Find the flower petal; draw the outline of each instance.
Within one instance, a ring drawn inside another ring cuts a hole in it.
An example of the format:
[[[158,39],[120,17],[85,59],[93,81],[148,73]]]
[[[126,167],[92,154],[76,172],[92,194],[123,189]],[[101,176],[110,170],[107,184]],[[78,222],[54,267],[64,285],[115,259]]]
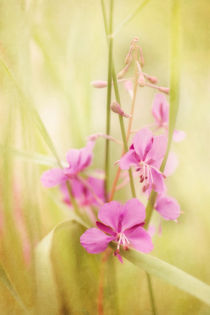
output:
[[[166,196],[158,196],[155,206],[155,208],[159,213],[165,220],[176,220],[180,215],[180,207],[178,203],[174,198]]]
[[[165,124],[168,124],[169,116],[169,105],[166,98],[164,94],[159,93],[157,94],[156,94],[153,102],[152,113],[158,125],[161,126]]]
[[[153,246],[151,238],[148,232],[143,229],[143,228],[139,226],[135,226],[125,231],[124,232],[125,235],[130,242],[133,247],[137,250],[146,253],[148,253],[153,250]]]
[[[168,157],[166,165],[164,171],[164,175],[168,177],[169,176],[173,174],[177,167],[179,162],[178,161],[177,155],[173,152],[170,152]]]
[[[104,251],[107,247],[109,243],[110,242],[116,238],[112,236],[108,236],[97,228],[90,228],[85,233],[84,232],[80,238],[80,242],[82,246],[86,249],[88,253],[91,253],[96,254]]]
[[[126,170],[130,168],[132,166],[138,164],[139,160],[137,155],[135,151],[131,149],[129,151],[122,156],[119,162],[119,167],[124,170]]]
[[[105,233],[107,233],[113,236],[116,236],[116,232],[113,231],[110,227],[105,225],[102,223],[98,221],[96,221],[96,225],[99,229]]]
[[[147,153],[150,149],[152,145],[153,139],[153,135],[151,131],[147,128],[144,128],[135,134],[133,141],[134,148],[139,157],[140,160],[144,160],[145,157]]]
[[[155,136],[151,148],[147,154],[146,158],[146,162],[151,165],[156,166],[154,167],[159,168],[161,164],[165,154],[167,146],[167,138],[165,135],[161,135],[159,136]]]
[[[97,199],[98,197],[103,203],[105,200],[104,184],[104,180],[102,179],[96,178],[91,176],[89,177],[88,177],[87,181],[91,188],[91,190],[88,190],[87,197],[86,195],[86,200],[87,204],[98,205],[99,203]]]
[[[74,178],[69,181],[71,186],[73,196],[78,200],[81,205],[84,205],[85,201],[86,192],[86,188],[78,179]],[[69,196],[69,192],[66,184],[65,182],[60,185],[60,188],[63,195],[63,201],[66,203],[71,205],[70,197]]]
[[[95,141],[93,140],[89,140],[84,148],[81,149],[81,156],[80,167],[80,171],[84,169],[85,168],[86,168],[91,164],[93,156],[93,148],[95,144]]]
[[[184,131],[180,130],[174,130],[173,136],[173,140],[176,142],[180,142],[184,140],[186,137],[186,133]]]
[[[100,209],[98,215],[99,220],[102,221],[105,225],[109,226],[116,232],[120,232],[119,229],[120,223],[122,219],[123,209],[124,206],[120,203],[116,201],[112,201],[108,203],[105,203]]]
[[[145,218],[145,208],[144,206],[138,199],[134,198],[129,200],[125,203],[124,208],[123,215],[121,223],[122,227],[122,231],[123,231],[132,227],[136,225],[144,222]]]
[[[66,157],[67,161],[69,164],[69,168],[66,169],[66,171],[70,174],[76,174],[78,171],[79,170],[79,166],[81,158],[81,149],[71,149],[67,152]]]
[[[159,193],[164,193],[166,189],[164,181],[164,177],[163,174],[156,169],[152,167],[151,168],[152,177],[153,181],[152,186],[151,188],[155,191]]]
[[[95,142],[96,141],[89,140],[84,148],[80,149],[72,149],[67,152],[66,158],[69,164],[69,168],[65,169],[68,174],[75,174],[81,171],[86,168],[91,164],[92,160],[92,152]]]
[[[63,170],[58,168],[54,168],[56,169],[51,169],[47,171],[44,172],[41,177],[41,181],[43,185],[43,186],[48,187],[52,187],[60,184],[64,182],[68,179]]]

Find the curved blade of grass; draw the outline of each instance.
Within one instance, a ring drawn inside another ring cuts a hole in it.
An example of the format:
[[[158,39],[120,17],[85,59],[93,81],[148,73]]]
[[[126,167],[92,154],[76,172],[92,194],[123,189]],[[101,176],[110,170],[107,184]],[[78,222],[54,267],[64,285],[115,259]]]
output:
[[[178,268],[156,257],[150,255],[144,254],[133,249],[129,249],[128,251],[121,251],[121,255],[129,261],[139,268],[143,269],[145,271],[149,274],[155,276],[176,287],[192,295],[210,306],[210,285],[207,284],[189,274]],[[116,246],[113,242],[109,245],[116,251]]]
[[[136,9],[135,9],[124,19],[123,20],[116,29],[114,33],[113,32],[112,37],[115,37],[121,29],[123,27],[131,21],[144,7],[150,0],[144,0],[143,2],[138,5]]]
[[[37,153],[33,153],[20,150],[16,149],[17,148],[9,147],[5,148],[5,146],[0,144],[0,152],[3,152],[5,149],[11,151],[9,152],[19,158],[22,158],[23,160],[30,161],[37,164],[42,165],[53,167],[56,167],[58,164],[56,159],[49,156],[46,156],[42,154]],[[61,161],[61,163],[63,167],[67,167],[67,163],[65,161]]]
[[[5,270],[1,264],[0,262],[0,280],[3,284],[9,291],[10,293],[24,312],[28,312],[28,311],[20,297],[17,292],[8,276]]]
[[[59,296],[57,289],[56,278],[55,278],[53,262],[51,256],[54,242],[55,242],[57,234],[62,230],[71,229],[73,225],[77,224],[81,228],[84,230],[84,227],[88,227],[82,222],[77,223],[73,220],[67,220],[57,225],[37,246],[35,252],[36,279],[37,285],[37,313],[41,315],[49,314],[53,315],[55,314],[59,314],[61,308]],[[62,243],[58,245],[62,247]],[[65,254],[66,248],[64,252]]]
[[[121,251],[121,255],[136,266],[146,271],[151,275],[155,276],[176,287],[190,294],[204,302],[210,305],[210,286],[189,274],[178,268],[156,257],[138,252],[132,249],[127,250],[129,251]],[[57,231],[63,228],[71,227],[72,223],[76,224],[80,227],[86,228],[88,227],[81,222],[76,220],[68,220],[58,225],[44,238],[38,246],[36,252],[37,266],[41,267],[43,265],[39,263],[45,258],[45,262],[50,259],[50,253],[52,246],[53,238],[56,232]],[[45,274],[45,269],[41,268],[43,277],[41,276],[41,281],[42,285],[46,285],[50,289],[51,287],[48,282],[46,284],[46,273],[53,272],[48,268]],[[112,243],[109,245],[114,249],[116,249],[116,244]],[[48,290],[46,294],[50,294]],[[53,274],[51,274],[53,280]],[[46,289],[44,292],[46,293]],[[49,282],[52,283],[53,281]]]
[[[49,313],[53,315],[59,313],[59,303],[56,290],[56,286],[50,257],[52,244],[55,231],[56,231],[57,227],[54,228],[38,245],[35,251],[35,261],[36,273],[37,295],[37,312],[40,314],[45,314]]]
[[[34,105],[31,100],[27,97],[22,89],[19,85],[15,77],[7,65],[1,57],[0,58],[0,64],[7,74],[13,83],[17,90],[20,97],[21,97],[22,101],[22,106],[24,106],[24,109],[30,111],[31,117],[32,117],[35,124],[38,128],[42,136],[50,150],[56,159],[59,166],[62,167],[60,160],[55,147],[52,140],[49,135],[47,130],[40,117],[39,114],[34,106]]]
[[[189,274],[178,268],[172,265],[153,256],[144,254],[136,251],[132,249],[128,251],[124,251],[120,254],[124,257],[129,261],[138,267],[144,270],[150,274],[157,277],[190,294],[204,302],[210,306],[210,286]]]

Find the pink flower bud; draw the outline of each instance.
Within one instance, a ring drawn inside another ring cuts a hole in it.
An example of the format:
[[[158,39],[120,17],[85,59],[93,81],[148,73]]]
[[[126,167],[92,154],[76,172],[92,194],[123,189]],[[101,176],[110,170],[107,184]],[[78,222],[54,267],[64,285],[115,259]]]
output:
[[[156,84],[158,80],[157,79],[156,77],[146,74],[148,73],[143,73],[147,80],[149,80],[151,83]]]
[[[140,72],[138,82],[141,87],[144,87],[145,85],[145,80],[144,76],[142,72]]]
[[[165,87],[160,87],[157,89],[161,92],[166,93],[164,94],[169,94],[170,90],[169,88]]]
[[[126,118],[132,117],[131,116],[125,113],[117,102],[113,102],[111,105],[111,110],[116,113]]]
[[[117,78],[120,79],[125,75],[128,70],[130,66],[130,63],[129,63],[117,74]]]
[[[164,94],[169,94],[170,90],[169,88],[165,87],[161,87],[151,83],[147,82],[145,82],[145,85],[152,88],[159,90],[161,92],[166,93]]]
[[[98,88],[103,88],[107,87],[107,81],[98,80],[96,81],[92,81],[91,84],[93,87]]]

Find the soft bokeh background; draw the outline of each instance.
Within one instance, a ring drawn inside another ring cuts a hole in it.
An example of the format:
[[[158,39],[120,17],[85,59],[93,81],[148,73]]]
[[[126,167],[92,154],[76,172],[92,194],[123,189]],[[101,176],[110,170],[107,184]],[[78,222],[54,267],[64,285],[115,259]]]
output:
[[[8,75],[7,69],[0,63],[0,136],[1,154],[0,165],[1,169],[0,188],[0,218],[1,236],[0,259],[15,287],[27,305],[32,306],[36,300],[37,288],[33,249],[40,240],[58,223],[69,217],[71,211],[61,204],[61,197],[57,189],[45,190],[40,183],[40,176],[45,167],[33,162],[36,152],[52,157],[29,110],[29,102],[35,105],[55,145],[60,156],[64,158],[67,150],[71,147],[80,147],[84,145],[88,135],[105,130],[106,90],[92,89],[90,82],[97,79],[107,80],[107,47],[100,4],[99,0],[30,1],[0,0],[0,57],[12,72],[16,82]],[[175,174],[167,180],[169,193],[179,201],[183,212],[177,224],[173,222],[163,222],[163,235],[155,237],[155,249],[153,254],[210,284],[210,184],[210,152],[209,137],[210,129],[209,62],[210,44],[208,31],[210,6],[209,0],[187,0],[181,1],[181,62],[180,105],[176,128],[186,131],[187,137],[182,143],[174,144],[172,149],[176,152],[179,158],[179,166]],[[145,61],[145,71],[158,77],[161,85],[169,85],[170,45],[170,23],[171,1],[151,0],[131,22],[123,27],[116,37],[114,45],[114,57],[117,70],[121,68],[131,40],[134,36],[138,36],[144,53]],[[90,261],[86,263],[75,263],[64,265],[65,275],[57,276],[58,290],[63,307],[59,314],[96,314],[95,304],[96,300],[98,270]],[[137,269],[129,263],[122,265],[115,261],[117,272],[118,303],[121,314],[150,314],[150,309],[145,274]],[[206,305],[185,293],[153,277],[155,296],[159,314],[209,314],[210,310]],[[134,124],[135,129],[152,123],[151,110],[154,91],[144,87],[138,93]],[[5,286],[0,281],[0,314],[22,314],[21,310]],[[116,27],[140,2],[136,0],[116,0],[114,23]],[[115,303],[113,289],[108,287],[110,279],[108,266],[105,272],[107,283],[105,287],[105,314],[115,314],[112,305]],[[59,257],[69,262],[74,260],[74,251],[62,246],[66,240],[59,242],[54,259],[55,265],[59,265]],[[97,144],[95,152],[94,167],[103,168],[104,140],[100,139]],[[118,120],[113,114],[112,123],[112,134],[120,139]],[[127,112],[131,103],[129,97],[122,88],[122,105]],[[118,159],[121,148],[111,145],[113,151],[112,162]],[[46,305],[45,314],[53,314],[49,301],[44,299],[40,302]],[[89,282],[85,283],[82,269],[90,268]],[[27,101],[23,101],[16,90],[19,85],[27,97]],[[129,198],[129,189],[125,189],[122,194],[117,194],[117,198]],[[92,297],[92,302],[84,300],[88,289]],[[27,157],[17,153],[14,149],[30,153]],[[97,267],[101,257],[92,258]],[[78,249],[81,253],[81,258],[85,255],[82,249]],[[113,177],[116,169],[112,167]]]

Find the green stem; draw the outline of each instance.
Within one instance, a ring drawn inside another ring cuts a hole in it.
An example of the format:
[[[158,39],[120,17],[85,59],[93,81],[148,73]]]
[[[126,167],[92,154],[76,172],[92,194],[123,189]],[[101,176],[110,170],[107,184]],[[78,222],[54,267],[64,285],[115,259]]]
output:
[[[179,0],[173,0],[171,10],[172,14],[171,19],[171,34],[170,38],[172,38],[171,45],[170,77],[170,107],[169,118],[168,139],[168,143],[166,153],[163,161],[160,168],[160,172],[165,172],[164,171],[170,150],[177,116],[179,104],[179,93],[180,71],[180,5]],[[156,192],[152,191],[149,198],[146,208],[146,217],[145,224],[147,228],[151,219],[157,194]]]
[[[71,187],[69,181],[66,181],[66,184],[70,200],[70,202],[71,202],[75,212],[78,217],[81,218],[81,213],[80,213],[78,205],[73,195]]]
[[[124,148],[124,152],[127,152],[128,150],[128,146],[127,142],[125,129],[123,117],[120,115],[118,115],[119,117],[120,126],[121,132]],[[117,103],[121,106],[121,102],[120,97],[117,80],[116,73],[113,64],[112,70],[112,74],[114,87],[115,95]],[[136,198],[136,193],[135,188],[132,171],[130,168],[128,172],[129,173],[130,185],[132,196],[134,198]]]
[[[116,74],[113,59],[112,62],[112,76],[115,94],[116,100],[121,107],[121,103]],[[128,152],[128,146],[127,142],[125,129],[123,117],[119,114],[119,120],[121,132],[124,148],[124,152]],[[157,313],[155,309],[154,297],[152,287],[150,275],[146,273],[148,284],[151,303],[153,314],[156,315]],[[134,182],[132,172],[130,168],[128,172],[129,172],[130,186],[133,199],[134,198],[136,198],[136,194]],[[101,0],[102,8],[104,23],[106,34],[108,37],[107,26],[107,22],[105,8],[103,0]],[[109,36],[109,41],[112,40],[111,36],[110,38]],[[110,82],[108,80],[108,87],[109,89],[109,84]]]
[[[110,37],[108,37],[108,78],[107,82],[108,82],[107,92],[106,113],[106,135],[110,135],[110,125],[111,113],[110,106],[111,102],[112,82],[112,65],[113,45],[113,39]],[[108,199],[109,183],[109,179],[110,171],[109,173],[110,155],[110,142],[107,138],[105,144],[105,193],[107,201]],[[113,0],[110,0],[110,11],[109,30],[107,26],[108,34],[112,34],[113,20]],[[105,15],[105,11],[103,9],[104,13]]]
[[[115,94],[116,100],[120,106],[120,104],[121,104],[119,91],[118,87],[116,74],[113,60],[112,58],[112,76],[114,87]],[[112,42],[112,47],[113,45],[113,40],[111,36],[109,38],[108,35],[112,34],[112,32],[108,32],[108,26],[105,8],[104,2],[105,1],[101,0],[101,4],[103,16],[105,31],[109,42],[108,43]],[[128,146],[126,136],[125,128],[124,124],[123,117],[119,115],[119,120],[122,138],[124,147],[124,151],[127,152],[128,150]],[[133,171],[129,170],[129,174],[130,184],[132,195],[134,197],[136,197],[135,187],[133,177],[132,172]],[[113,83],[108,81],[107,96],[108,94],[109,84]],[[109,105],[109,109],[110,111],[110,107]]]
[[[151,303],[152,311],[154,315],[157,315],[155,304],[154,296],[152,287],[152,283],[150,275],[147,273],[146,274],[147,280],[149,292],[150,294],[150,299]]]

